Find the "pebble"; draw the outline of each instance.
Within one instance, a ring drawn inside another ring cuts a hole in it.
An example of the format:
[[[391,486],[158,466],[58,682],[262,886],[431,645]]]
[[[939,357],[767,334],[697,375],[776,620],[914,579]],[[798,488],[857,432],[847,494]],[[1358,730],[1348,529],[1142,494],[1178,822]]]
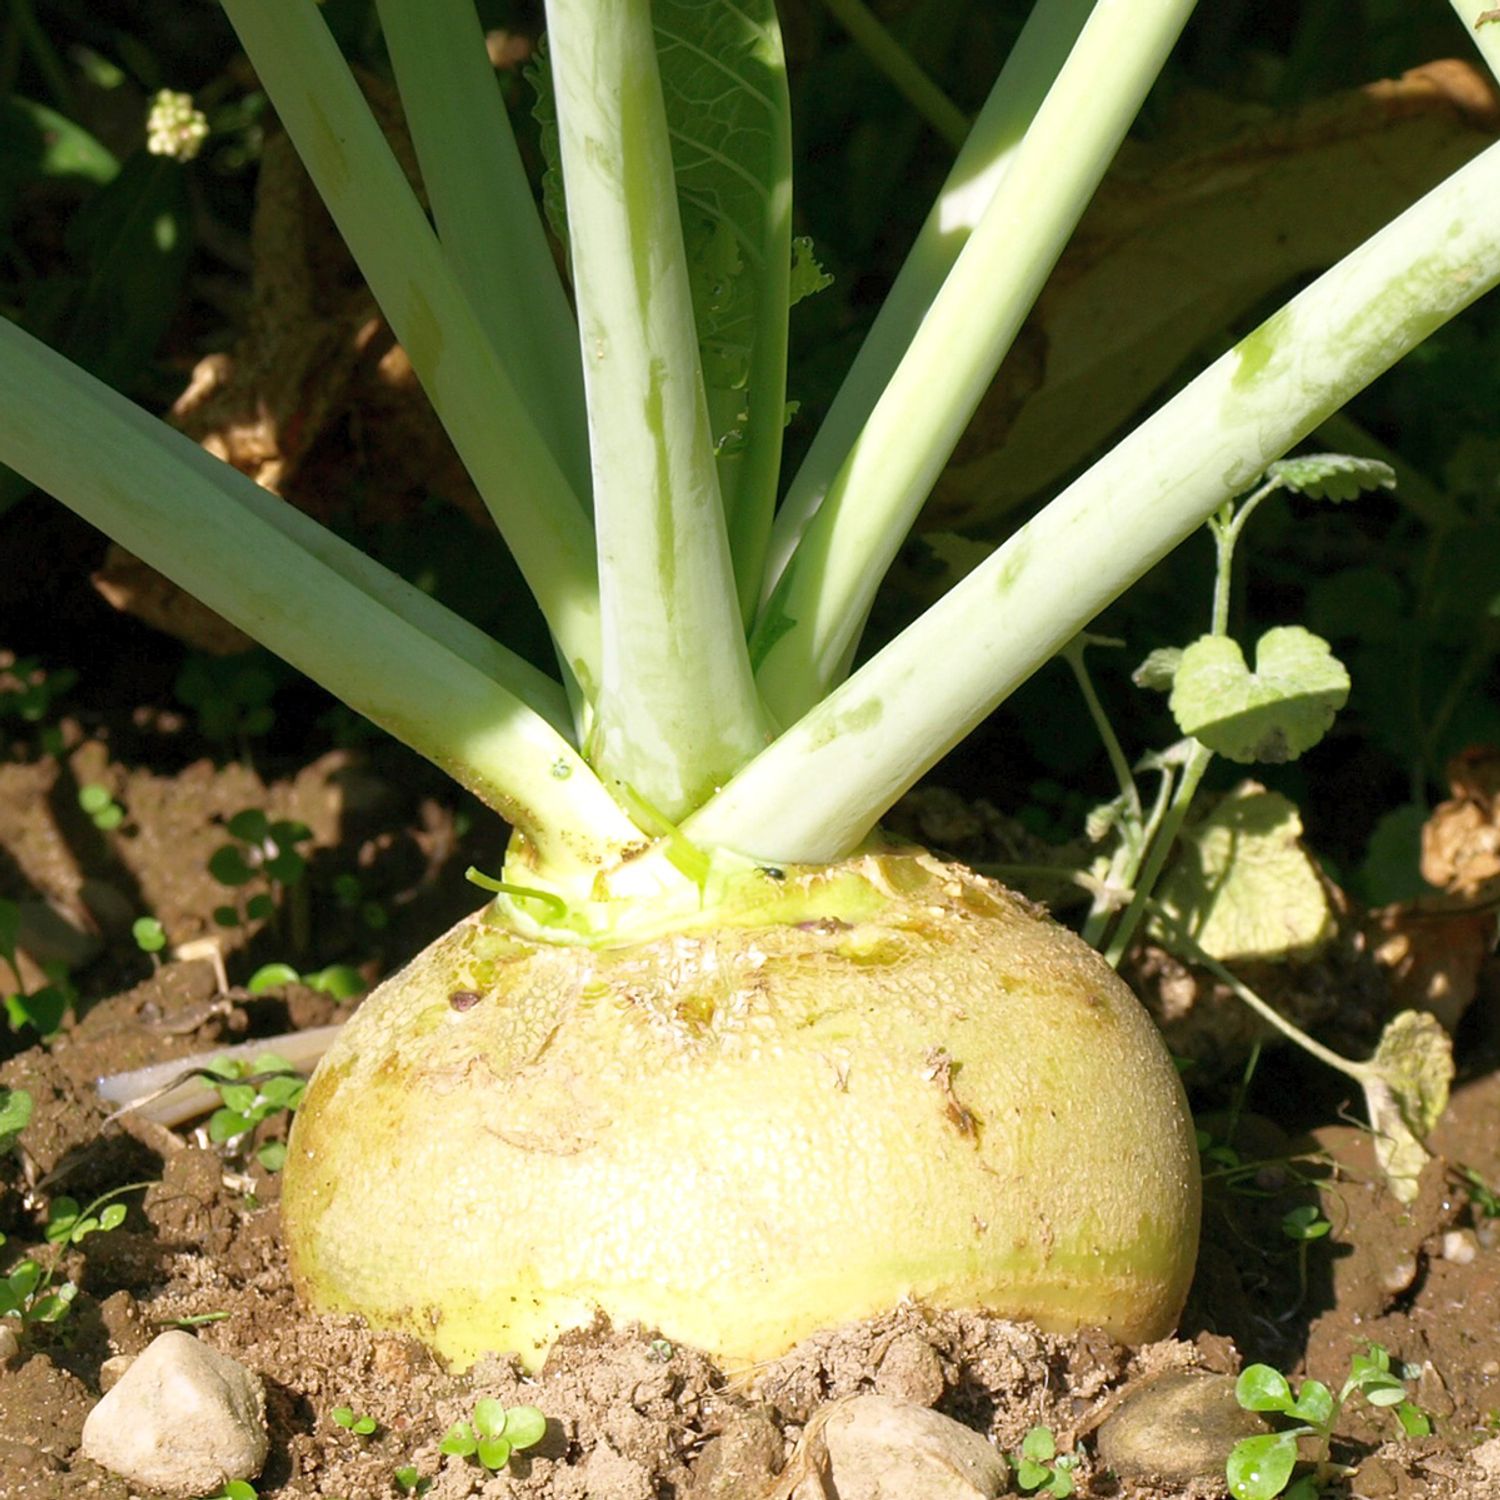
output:
[[[760,1406],[735,1417],[705,1445],[695,1466],[689,1500],[740,1500],[749,1495],[764,1495],[780,1466],[784,1452],[781,1434],[770,1407]]]
[[[0,1365],[7,1363],[16,1357],[20,1349],[20,1345],[18,1336],[14,1329],[8,1325],[11,1320],[7,1319],[0,1319]]]
[[[928,1408],[937,1403],[945,1393],[946,1383],[940,1358],[935,1350],[919,1333],[908,1331],[897,1336],[886,1349],[875,1376],[875,1389],[878,1394]]]
[[[1381,1268],[1380,1281],[1384,1290],[1393,1296],[1400,1294],[1410,1288],[1416,1279],[1418,1264],[1415,1254],[1408,1251],[1402,1251]]]
[[[833,1500],[992,1500],[1009,1489],[1011,1471],[1002,1456],[982,1435],[948,1417],[924,1407],[870,1393],[842,1402],[821,1427],[829,1462],[828,1478]],[[807,1489],[820,1500],[830,1490]],[[800,1488],[795,1500],[804,1500]]]
[[[1441,1242],[1441,1251],[1443,1259],[1461,1265],[1467,1265],[1473,1262],[1477,1255],[1479,1247],[1477,1238],[1474,1232],[1468,1229],[1456,1229],[1444,1233]]]
[[[1500,1480],[1500,1437],[1488,1439],[1471,1450],[1469,1456],[1470,1462],[1475,1465],[1487,1476]]]
[[[1184,1484],[1200,1479],[1222,1479],[1228,1454],[1238,1440],[1271,1430],[1258,1414],[1243,1410],[1235,1400],[1235,1377],[1190,1370],[1173,1370],[1154,1377],[1130,1392],[1099,1426],[1096,1440],[1100,1462],[1121,1476]]]
[[[268,1453],[264,1391],[259,1379],[236,1361],[216,1351],[186,1332],[174,1330],[160,1335],[140,1354],[90,1413],[83,1427],[83,1453],[101,1466],[139,1486],[174,1494],[198,1496],[222,1487],[228,1480],[253,1478],[260,1470]]]

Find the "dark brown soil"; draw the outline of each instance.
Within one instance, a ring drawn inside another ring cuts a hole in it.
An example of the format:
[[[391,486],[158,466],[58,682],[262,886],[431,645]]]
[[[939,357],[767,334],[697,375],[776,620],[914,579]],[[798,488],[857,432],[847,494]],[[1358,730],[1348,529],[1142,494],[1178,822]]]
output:
[[[1456,1175],[1461,1164],[1500,1184],[1500,1002],[1490,973],[1460,1035],[1461,1076],[1416,1203],[1403,1209],[1378,1186],[1365,1133],[1337,1119],[1343,1097],[1326,1078],[1290,1060],[1268,1062],[1235,1126],[1235,1148],[1261,1168],[1232,1187],[1210,1180],[1200,1270],[1179,1340],[1130,1351],[1089,1332],[1066,1340],[976,1316],[932,1315],[913,1307],[812,1340],[778,1363],[731,1381],[700,1356],[643,1330],[598,1328],[566,1338],[535,1381],[498,1357],[459,1377],[441,1370],[421,1346],[297,1306],[278,1242],[277,1177],[194,1133],[108,1117],[92,1084],[103,1073],[338,1019],[349,1006],[297,984],[256,997],[221,985],[206,957],[154,963],[133,946],[129,923],[144,911],[160,917],[174,946],[217,938],[232,987],[271,958],[300,968],[350,961],[372,981],[478,900],[461,871],[496,861],[502,831],[472,813],[436,775],[388,747],[327,753],[265,773],[201,756],[189,725],[139,714],[114,724],[62,721],[60,755],[23,736],[0,766],[0,897],[50,906],[49,942],[68,951],[81,993],[64,1031],[44,1046],[0,1038],[0,1084],[29,1091],[36,1110],[17,1151],[0,1161],[0,1270],[24,1253],[53,1257],[41,1234],[54,1196],[88,1199],[131,1182],[125,1224],[61,1255],[57,1273],[82,1289],[67,1320],[30,1330],[0,1377],[0,1498],[125,1500],[130,1488],[78,1455],[80,1432],[109,1357],[138,1352],[159,1329],[193,1318],[200,1337],[241,1360],[266,1381],[272,1448],[257,1491],[269,1499],[395,1496],[397,1468],[414,1464],[434,1498],[509,1494],[615,1500],[765,1495],[820,1404],[868,1389],[939,1407],[1014,1452],[1028,1427],[1043,1422],[1080,1455],[1079,1494],[1145,1500],[1223,1493],[1221,1486],[1163,1487],[1097,1469],[1092,1436],[1102,1414],[1147,1373],[1177,1365],[1231,1372],[1253,1359],[1339,1385],[1354,1354],[1376,1341],[1412,1370],[1412,1395],[1434,1422],[1434,1436],[1398,1442],[1392,1416],[1352,1401],[1341,1420],[1336,1455],[1355,1468],[1348,1496],[1482,1500],[1500,1491],[1470,1452],[1500,1431],[1500,1220],[1486,1219]],[[224,929],[210,915],[227,897],[206,867],[230,816],[250,806],[307,823],[314,835],[297,918]],[[544,1443],[498,1478],[437,1450],[441,1434],[483,1394],[538,1405],[550,1419]],[[1318,1203],[1333,1229],[1302,1252],[1279,1231],[1283,1214],[1300,1203]],[[120,829],[101,832],[77,809],[78,786],[102,782],[127,812]],[[385,925],[338,899],[337,876],[353,874]],[[375,1418],[375,1434],[358,1438],[331,1420],[340,1405]]]

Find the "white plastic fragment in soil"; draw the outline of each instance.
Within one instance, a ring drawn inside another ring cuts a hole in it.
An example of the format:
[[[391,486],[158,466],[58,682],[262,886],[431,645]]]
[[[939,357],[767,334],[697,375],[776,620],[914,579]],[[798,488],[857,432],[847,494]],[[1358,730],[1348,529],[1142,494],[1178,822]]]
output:
[[[984,1436],[943,1415],[923,1407],[871,1393],[833,1403],[816,1412],[787,1467],[766,1500],[993,1500],[1009,1488],[1009,1466]]]
[[[83,1427],[83,1453],[101,1466],[141,1487],[171,1494],[198,1496],[214,1492],[231,1479],[249,1479],[259,1473],[268,1453],[264,1391],[259,1379],[236,1361],[180,1330],[161,1334],[136,1359],[90,1413]]]

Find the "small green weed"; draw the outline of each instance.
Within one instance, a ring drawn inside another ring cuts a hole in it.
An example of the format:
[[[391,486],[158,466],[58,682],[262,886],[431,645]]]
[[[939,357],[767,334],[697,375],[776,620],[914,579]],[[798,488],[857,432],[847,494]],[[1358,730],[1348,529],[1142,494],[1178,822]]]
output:
[[[237,1058],[220,1058],[209,1064],[207,1070],[215,1076],[213,1084],[222,1102],[210,1117],[208,1131],[211,1140],[219,1144],[237,1143],[251,1135],[264,1121],[280,1113],[295,1111],[305,1093],[306,1081],[282,1056],[268,1052],[250,1062]],[[260,1143],[254,1154],[263,1167],[274,1173],[285,1163],[286,1145],[278,1140]]]
[[[42,725],[38,736],[41,747],[48,754],[61,755],[64,749],[61,731],[54,725],[43,723],[53,716],[56,701],[77,683],[78,673],[69,668],[48,671],[42,667],[38,659],[30,657],[8,660],[8,653],[0,653],[0,725],[9,720],[18,720],[24,726]],[[0,733],[0,744],[7,737]]]
[[[10,1030],[15,1033],[29,1026],[45,1039],[56,1033],[77,995],[65,966],[59,963],[43,964],[43,970],[50,983],[28,992],[21,976],[17,954],[20,936],[20,910],[14,901],[0,899],[0,955],[13,974],[15,989],[4,995],[4,1003]]]
[[[381,903],[366,896],[363,884],[357,875],[347,872],[335,877],[332,886],[333,894],[340,909],[357,913],[364,926],[372,931],[382,931],[389,925],[389,915]]]
[[[27,1091],[0,1086],[0,1157],[9,1152],[28,1123],[32,1114],[33,1100]]]
[[[334,1408],[330,1414],[334,1423],[357,1436],[371,1436],[378,1430],[378,1422],[367,1414],[356,1414],[352,1407],[345,1405]]]
[[[415,1465],[405,1465],[394,1470],[393,1481],[398,1491],[403,1495],[421,1495],[431,1488],[433,1483],[432,1479],[421,1476]]]
[[[1331,1233],[1332,1226],[1315,1205],[1300,1205],[1284,1214],[1280,1225],[1281,1233],[1297,1246],[1298,1290],[1297,1300],[1283,1317],[1288,1317],[1300,1307],[1306,1296],[1308,1246]]]
[[[336,999],[342,999],[364,993],[369,987],[356,968],[343,964],[330,965],[320,970],[300,974],[293,966],[280,962],[274,962],[259,967],[248,981],[245,988],[254,996],[294,982],[325,993]]]
[[[79,807],[90,819],[96,828],[104,833],[119,829],[125,820],[125,808],[115,801],[109,789],[101,783],[89,783],[79,789],[77,797]]]
[[[54,1289],[54,1279],[63,1248],[79,1245],[92,1235],[116,1229],[126,1218],[126,1207],[117,1200],[125,1194],[152,1185],[143,1182],[123,1185],[100,1196],[83,1208],[71,1197],[59,1196],[52,1201],[44,1236],[47,1242],[58,1249],[46,1265],[31,1255],[18,1261],[0,1282],[0,1317],[16,1318],[24,1330],[39,1324],[55,1324],[66,1318],[79,1289],[72,1281]],[[7,1241],[0,1232],[0,1247]]]
[[[223,744],[237,744],[244,753],[250,740],[265,735],[276,721],[272,701],[278,684],[275,676],[258,651],[231,657],[215,657],[203,654],[190,655],[178,675],[174,688],[177,699],[195,712],[200,732],[209,740]]]
[[[1476,1217],[1491,1218],[1500,1218],[1500,1193],[1490,1187],[1477,1170],[1460,1164],[1454,1170],[1455,1174],[1465,1185],[1471,1206]]]
[[[1270,1366],[1256,1364],[1246,1367],[1236,1383],[1236,1399],[1245,1410],[1285,1415],[1298,1424],[1270,1434],[1242,1439],[1232,1448],[1226,1467],[1226,1477],[1233,1500],[1317,1500],[1330,1479],[1353,1472],[1329,1461],[1330,1436],[1346,1401],[1360,1393],[1373,1406],[1392,1409],[1406,1437],[1426,1436],[1431,1430],[1427,1416],[1408,1398],[1404,1378],[1411,1372],[1393,1373],[1387,1349],[1370,1343],[1366,1353],[1353,1356],[1349,1374],[1336,1397],[1322,1381],[1304,1380],[1294,1396],[1287,1378]],[[1291,1480],[1299,1455],[1299,1441],[1311,1438],[1313,1472]]]
[[[278,921],[284,897],[291,892],[291,940],[298,951],[306,947],[307,901],[303,883],[308,863],[298,846],[312,840],[312,830],[296,820],[273,820],[260,809],[247,809],[231,817],[225,826],[231,840],[214,851],[207,866],[214,879],[234,892],[234,901],[214,908],[214,922],[223,927],[245,926],[254,921]]]
[[[167,937],[162,924],[156,917],[142,916],[132,923],[132,936],[139,950],[151,958],[154,970],[160,968],[160,954],[167,946]]]
[[[209,1496],[203,1497],[203,1500],[258,1500],[258,1493],[254,1486],[248,1481],[236,1479],[228,1481],[217,1491]]]
[[[1025,1436],[1018,1453],[1006,1456],[1016,1475],[1017,1484],[1023,1492],[1056,1497],[1061,1500],[1074,1494],[1073,1472],[1078,1461],[1075,1456],[1057,1454],[1055,1439],[1050,1427],[1038,1426],[1030,1429]]]
[[[513,1452],[535,1446],[545,1434],[546,1418],[537,1407],[525,1405],[506,1409],[499,1400],[488,1398],[476,1402],[472,1422],[458,1422],[451,1427],[440,1442],[439,1449],[444,1454],[463,1458],[476,1457],[485,1469],[495,1473],[505,1467]]]

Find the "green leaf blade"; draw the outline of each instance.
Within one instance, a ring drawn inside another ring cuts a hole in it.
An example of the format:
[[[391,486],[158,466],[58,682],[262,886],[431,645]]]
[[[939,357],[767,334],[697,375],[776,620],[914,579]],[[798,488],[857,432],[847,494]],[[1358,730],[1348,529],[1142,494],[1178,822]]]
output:
[[[1273,463],[1268,467],[1266,477],[1295,492],[1310,498],[1342,503],[1378,489],[1393,490],[1396,486],[1396,475],[1391,466],[1379,460],[1342,454],[1326,453],[1303,455]]]
[[[1291,1431],[1242,1439],[1232,1448],[1226,1467],[1226,1476],[1233,1500],[1273,1500],[1285,1487],[1295,1465],[1297,1457],[1296,1437]]]
[[[1204,635],[1184,651],[1171,689],[1170,708],[1180,728],[1216,753],[1239,763],[1258,761],[1277,763],[1294,760],[1319,742],[1348,698],[1349,676],[1325,642],[1299,626],[1272,628],[1258,642],[1255,672],[1249,671],[1239,645],[1227,636]]]
[[[1259,1412],[1274,1411],[1286,1411],[1292,1404],[1292,1393],[1286,1377],[1272,1367],[1262,1364],[1251,1364],[1242,1371],[1236,1382],[1235,1394],[1238,1404],[1246,1410]]]

